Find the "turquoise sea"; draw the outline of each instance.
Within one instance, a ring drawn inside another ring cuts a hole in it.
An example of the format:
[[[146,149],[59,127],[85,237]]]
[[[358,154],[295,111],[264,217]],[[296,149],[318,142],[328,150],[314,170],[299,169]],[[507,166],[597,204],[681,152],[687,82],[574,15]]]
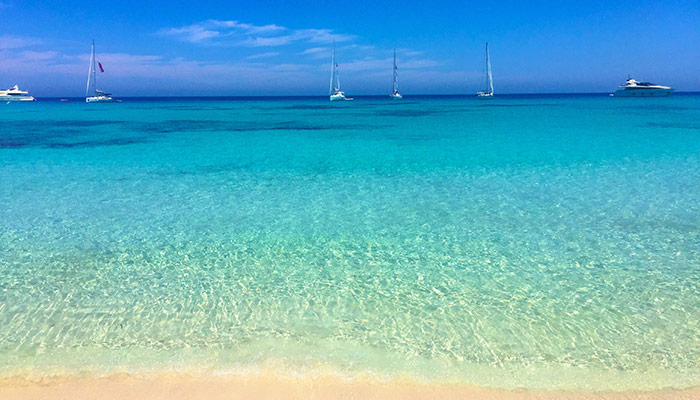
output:
[[[669,98],[623,99],[599,95],[501,96],[489,102],[469,97],[410,97],[396,103],[383,96],[331,104],[326,98],[128,99],[115,105],[45,99],[32,104],[0,104],[0,377],[181,370],[214,373],[253,371],[272,366],[299,374],[329,371],[350,377],[360,374],[497,387],[566,390],[615,390],[681,388],[700,385],[700,95],[675,95]]]

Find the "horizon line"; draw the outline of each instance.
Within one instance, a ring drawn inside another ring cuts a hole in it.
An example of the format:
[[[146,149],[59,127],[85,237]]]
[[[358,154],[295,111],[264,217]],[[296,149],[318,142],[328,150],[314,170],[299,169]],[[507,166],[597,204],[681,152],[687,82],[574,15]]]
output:
[[[213,99],[222,98],[324,98],[329,96],[327,94],[321,95],[312,95],[217,95],[183,96],[179,95],[157,96],[140,95],[112,96],[116,98],[185,98],[209,98]],[[531,96],[554,95],[610,95],[612,92],[549,92],[527,93],[517,93],[505,93],[497,94],[496,97],[503,96]],[[412,94],[403,94],[404,96],[427,97],[476,97],[476,93],[463,94],[465,93],[445,94]],[[86,96],[33,96],[38,99],[84,99]],[[352,94],[356,97],[388,97],[390,94]],[[675,91],[673,95],[684,94],[682,95],[695,94],[700,94],[700,91]]]

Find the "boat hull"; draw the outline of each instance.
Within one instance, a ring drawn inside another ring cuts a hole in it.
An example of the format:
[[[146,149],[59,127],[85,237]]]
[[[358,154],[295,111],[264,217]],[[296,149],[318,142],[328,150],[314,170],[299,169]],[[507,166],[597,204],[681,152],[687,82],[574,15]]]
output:
[[[35,97],[29,96],[0,96],[0,102],[23,102],[36,101]]]
[[[116,101],[112,97],[104,96],[93,96],[91,97],[87,97],[86,99],[86,103],[108,103]]]
[[[340,95],[331,95],[330,97],[330,101],[343,101],[347,99],[344,97],[346,96],[338,94]]]
[[[663,88],[653,89],[620,89],[616,91],[613,95],[615,97],[665,97],[670,95],[675,89],[672,88],[665,89]]]
[[[476,97],[479,99],[492,99],[494,98],[494,94],[492,93],[486,93],[480,92],[476,94]]]
[[[391,94],[390,96],[392,100],[399,100],[403,98],[404,97],[400,94],[396,93],[397,94]]]

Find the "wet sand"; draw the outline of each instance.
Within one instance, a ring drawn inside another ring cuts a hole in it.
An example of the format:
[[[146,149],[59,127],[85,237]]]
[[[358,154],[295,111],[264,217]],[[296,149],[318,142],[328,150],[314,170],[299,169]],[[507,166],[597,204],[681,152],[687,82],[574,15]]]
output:
[[[444,399],[493,399],[520,400],[539,399],[543,400],[568,399],[656,400],[661,399],[700,399],[700,388],[681,390],[665,390],[646,392],[598,392],[594,393],[488,389],[464,385],[432,384],[398,379],[387,381],[372,379],[344,379],[336,376],[298,377],[281,377],[269,374],[233,375],[187,375],[183,374],[139,375],[118,374],[110,376],[97,378],[79,377],[52,377],[39,380],[29,380],[22,378],[10,378],[0,379],[0,399],[7,400],[69,400],[137,400],[180,400],[205,399],[209,400],[230,399]]]

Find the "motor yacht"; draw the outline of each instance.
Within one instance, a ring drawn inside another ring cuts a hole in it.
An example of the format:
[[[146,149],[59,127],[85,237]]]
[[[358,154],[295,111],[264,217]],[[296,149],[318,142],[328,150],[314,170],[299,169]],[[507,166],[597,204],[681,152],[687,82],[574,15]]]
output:
[[[0,90],[0,101],[6,101],[4,102],[15,101],[35,101],[36,99],[28,94],[28,91],[23,91],[18,88],[18,85],[16,85],[10,89],[4,90]]]
[[[611,96],[618,97],[653,97],[651,96],[661,97],[670,95],[674,90],[673,88],[648,82],[640,82],[628,77],[625,83],[621,85],[617,91]]]

